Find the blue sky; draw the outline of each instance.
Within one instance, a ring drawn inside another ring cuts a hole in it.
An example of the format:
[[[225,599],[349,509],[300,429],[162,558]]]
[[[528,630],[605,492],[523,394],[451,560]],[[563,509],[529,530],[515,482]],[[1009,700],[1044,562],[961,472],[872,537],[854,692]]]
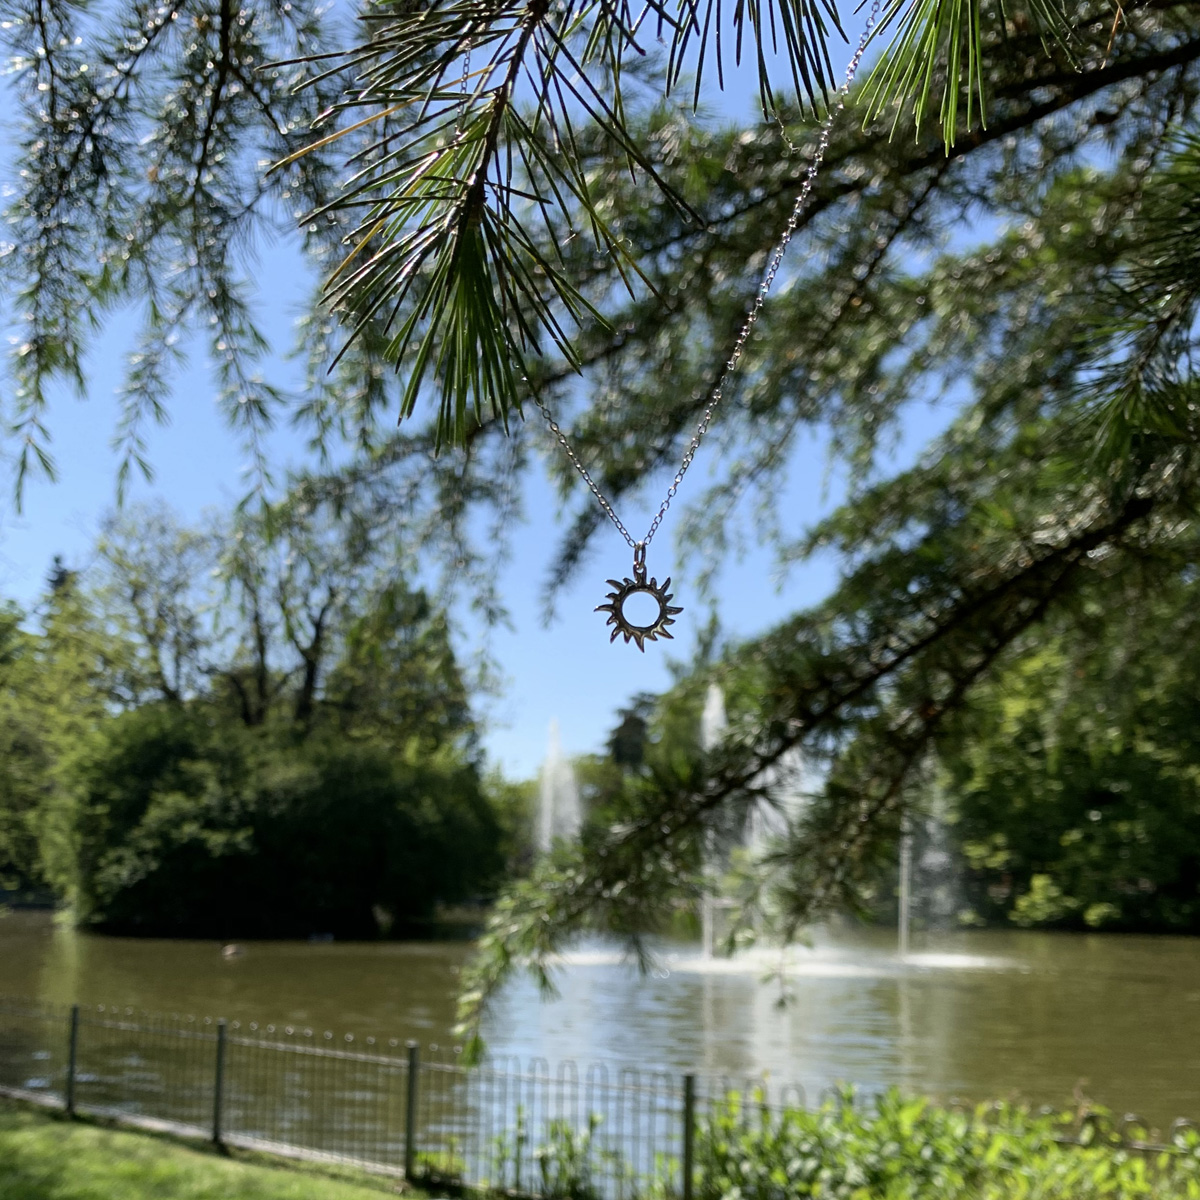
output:
[[[644,655],[621,643],[610,645],[603,615],[592,611],[604,598],[606,577],[629,573],[630,552],[615,530],[603,530],[573,582],[560,593],[553,622],[542,622],[542,588],[562,526],[553,494],[541,470],[524,478],[526,520],[513,534],[513,554],[501,580],[513,625],[490,632],[488,646],[504,677],[501,694],[484,702],[487,753],[513,776],[533,775],[544,754],[550,720],[558,719],[566,753],[576,754],[600,748],[616,708],[637,691],[658,691],[671,683],[665,655],[688,657],[709,612],[674,565],[670,522],[648,556],[652,573],[676,575],[676,600],[685,610],[678,620],[676,645],[651,644]],[[102,516],[113,506],[116,462],[109,446],[116,415],[114,392],[120,355],[98,355],[88,400],[62,399],[52,420],[59,481],[36,480],[28,486],[21,515],[6,500],[0,508],[0,594],[28,604],[40,593],[53,555],[61,552],[71,566],[85,565]],[[198,517],[206,507],[230,505],[243,493],[243,465],[238,445],[210,399],[211,387],[203,364],[195,364],[179,378],[170,425],[152,432],[150,454],[158,476],[153,484],[136,483],[130,497],[166,501],[185,519]],[[825,558],[797,567],[778,588],[770,549],[760,546],[722,568],[714,589],[721,626],[728,635],[751,635],[825,595],[835,578],[835,565]],[[830,479],[824,447],[811,438],[793,454],[786,505],[796,528],[828,510],[844,491],[837,473]],[[920,406],[910,414],[895,458],[907,461],[943,423],[939,412]],[[280,463],[303,461],[303,441],[285,430],[273,439],[273,454]],[[699,455],[689,482],[696,493],[720,460],[716,438]],[[651,510],[622,512],[631,528],[647,526]]]
[[[616,531],[604,530],[572,582],[558,597],[555,619],[547,626],[542,621],[542,590],[562,528],[557,501],[540,468],[524,478],[525,522],[513,533],[513,553],[501,580],[513,627],[490,632],[488,647],[502,674],[501,694],[483,703],[488,756],[515,777],[533,775],[544,753],[551,719],[559,721],[564,749],[571,754],[600,749],[616,708],[637,691],[659,691],[671,683],[666,654],[687,658],[709,614],[675,563],[670,517],[649,555],[651,574],[675,576],[677,604],[683,604],[674,647],[651,644],[643,656],[631,645],[609,643],[603,615],[592,611],[603,600],[608,576],[629,574],[630,552]],[[116,389],[131,340],[120,317],[107,328],[89,362],[87,398],[80,400],[64,392],[50,416],[59,481],[33,480],[26,488],[22,513],[16,512],[7,479],[0,491],[0,595],[29,605],[40,593],[53,556],[61,553],[71,566],[85,566],[102,517],[114,505],[116,460],[110,445],[116,422]],[[244,493],[244,464],[236,437],[228,430],[214,403],[214,384],[199,354],[177,378],[168,425],[150,431],[150,457],[156,472],[154,483],[135,482],[130,498],[169,503],[183,519],[194,519],[210,507],[227,507]],[[725,563],[716,580],[717,612],[726,635],[749,636],[822,597],[834,582],[834,563],[819,559],[796,569],[777,587],[770,549],[752,545],[743,559]],[[310,282],[293,240],[284,238],[260,249],[258,306],[264,326],[277,347],[291,347],[296,297],[306,296]],[[795,530],[827,511],[845,494],[840,475],[830,472],[823,444],[815,437],[801,443],[792,458],[787,493],[781,500]],[[945,422],[946,412],[919,404],[908,414],[893,460],[906,463]],[[680,498],[696,497],[720,464],[719,437],[714,436],[700,451]],[[269,451],[281,468],[305,461],[304,439],[285,427],[273,434]],[[744,76],[734,83],[720,107],[728,112],[748,112],[752,93]],[[647,527],[658,496],[620,514],[632,530]],[[287,380],[298,368],[280,360],[273,365],[271,378]]]

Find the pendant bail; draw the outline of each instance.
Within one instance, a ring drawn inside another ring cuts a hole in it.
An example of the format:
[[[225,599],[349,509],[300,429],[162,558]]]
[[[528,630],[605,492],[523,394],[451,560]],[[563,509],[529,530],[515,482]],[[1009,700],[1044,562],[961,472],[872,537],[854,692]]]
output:
[[[644,580],[646,573],[646,567],[645,563],[646,555],[646,547],[645,542],[637,542],[634,546],[634,562],[633,566],[635,578],[640,581]]]

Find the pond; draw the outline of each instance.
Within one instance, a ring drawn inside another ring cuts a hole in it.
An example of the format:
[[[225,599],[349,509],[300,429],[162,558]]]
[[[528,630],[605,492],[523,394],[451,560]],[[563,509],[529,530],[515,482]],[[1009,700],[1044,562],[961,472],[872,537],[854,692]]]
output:
[[[546,1002],[527,978],[514,979],[502,996],[485,1030],[493,1055],[607,1062],[723,1076],[740,1081],[763,1076],[802,1084],[810,1097],[839,1080],[873,1090],[893,1083],[913,1092],[971,1099],[1017,1096],[1039,1103],[1069,1104],[1077,1094],[1164,1125],[1177,1116],[1200,1118],[1200,940],[988,930],[917,937],[908,959],[900,960],[887,930],[847,928],[821,931],[808,948],[706,963],[688,944],[662,944],[658,969],[644,977],[607,946],[588,945],[567,956],[559,973],[560,997]],[[457,971],[469,952],[467,943],[247,943],[227,957],[218,943],[100,937],[64,929],[46,913],[16,912],[0,918],[0,994],[50,1002],[116,1005],[151,1012],[209,1015],[443,1044],[451,1039]]]

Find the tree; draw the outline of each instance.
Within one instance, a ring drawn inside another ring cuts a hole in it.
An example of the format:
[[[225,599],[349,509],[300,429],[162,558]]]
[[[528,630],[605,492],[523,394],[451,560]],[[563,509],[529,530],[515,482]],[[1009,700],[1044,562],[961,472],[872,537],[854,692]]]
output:
[[[1083,928],[1193,932],[1200,926],[1200,767],[1194,735],[1197,718],[1197,599],[1194,580],[1179,580],[1146,594],[1134,594],[1105,622],[1097,612],[1082,613],[1078,623],[1047,631],[982,688],[968,710],[953,721],[939,753],[959,841],[965,852],[969,901],[979,918]]]
[[[924,328],[915,346],[910,327],[866,318],[876,364],[888,361],[888,387],[953,368],[971,391],[961,416],[916,467],[862,487],[835,515],[780,549],[786,557],[832,549],[845,565],[841,583],[825,602],[727,657],[733,694],[756,698],[733,717],[730,736],[715,754],[683,757],[674,771],[628,787],[624,817],[587,840],[578,855],[544,864],[539,877],[502,900],[468,992],[465,1015],[470,1026],[498,980],[523,956],[545,966],[552,948],[591,923],[638,940],[664,895],[695,896],[701,885],[695,867],[708,828],[727,826],[772,792],[770,769],[795,748],[825,768],[824,786],[778,841],[749,903],[775,915],[784,938],[831,908],[861,908],[893,849],[902,817],[957,713],[969,723],[973,703],[987,704],[985,683],[1005,670],[1047,626],[1094,639],[1099,626],[1117,643],[1126,612],[1142,612],[1157,591],[1179,596],[1197,570],[1196,507],[1200,500],[1192,366],[1200,277],[1194,229],[1200,185],[1200,152],[1173,121],[1190,85],[1163,93],[1164,120],[1142,127],[1110,171],[1079,163],[1037,167],[1041,186],[1009,201],[1022,218],[982,245],[935,255],[920,274],[878,279],[862,302],[891,314],[906,295]],[[1191,911],[1197,887],[1184,871],[1175,911]],[[1173,801],[1157,796],[1140,800],[1169,821]],[[1005,161],[1021,162],[1019,141]]]
[[[363,529],[330,518],[327,511],[285,501],[277,506],[236,515],[218,569],[237,620],[230,630],[234,645],[232,662],[221,674],[235,695],[245,724],[262,725],[281,702],[290,705],[290,718],[303,727],[311,725],[323,671],[338,648],[338,639],[356,612],[368,607],[380,558],[372,554]]]
[[[968,213],[988,222],[1021,221],[1023,205],[1049,181],[1112,151],[1132,169],[1165,128],[1186,121],[1196,54],[1191,3],[1123,8],[1084,5],[1075,15],[1070,51],[1048,51],[1027,17],[981,5],[976,83],[987,95],[987,127],[919,124],[905,111],[838,123],[810,205],[800,219],[793,256],[811,251],[789,288],[766,305],[738,391],[715,416],[729,465],[713,489],[682,514],[683,541],[715,564],[740,536],[738,518],[758,496],[767,525],[780,520],[772,501],[797,440],[807,428],[831,426],[841,453],[862,469],[904,405],[968,364],[954,321],[934,323],[929,298],[903,266],[914,255],[929,256]],[[44,382],[77,357],[88,332],[78,317],[107,309],[61,296],[66,280],[112,304],[152,300],[152,282],[172,278],[193,301],[179,324],[161,323],[167,343],[217,297],[244,297],[249,247],[224,228],[271,227],[284,197],[316,207],[332,197],[342,159],[375,141],[374,123],[302,155],[250,193],[242,157],[223,151],[207,175],[190,167],[206,142],[178,140],[159,98],[199,89],[199,111],[221,118],[224,139],[258,158],[285,158],[310,144],[304,122],[337,98],[345,78],[335,73],[295,96],[287,71],[257,73],[271,88],[252,97],[225,68],[183,80],[171,51],[179,28],[198,31],[195,52],[220,65],[236,49],[242,65],[287,57],[292,37],[307,50],[337,47],[339,35],[301,6],[281,18],[197,1],[180,9],[123,75],[127,45],[140,45],[142,33],[78,26],[85,16],[52,5],[66,40],[47,36],[34,8],[22,9],[7,32],[22,58],[23,105],[31,130],[14,216],[28,235],[7,260],[34,319],[18,371],[29,372],[16,418],[28,456],[43,447]],[[812,134],[804,113],[783,105],[783,127],[725,128],[655,95],[630,67],[630,103],[616,116],[661,179],[703,219],[692,223],[646,176],[629,177],[628,158],[582,113],[571,134],[586,161],[590,199],[634,246],[648,284],[630,298],[613,256],[592,254],[584,237],[538,244],[543,257],[563,247],[574,283],[601,315],[571,337],[582,383],[567,356],[528,362],[530,383],[555,414],[600,486],[620,507],[675,471],[756,284],[762,258],[783,226],[810,159],[788,148]],[[390,511],[409,549],[477,588],[485,613],[497,614],[488,561],[503,550],[514,512],[515,480],[546,441],[535,422],[506,424],[484,412],[467,454],[429,458],[439,439],[435,421],[388,428],[409,376],[388,371],[385,323],[369,321],[349,345],[324,306],[315,303],[302,331],[311,373],[292,410],[324,451],[353,447],[353,462],[314,473],[307,486],[316,495]],[[555,559],[555,579],[569,574],[604,519],[563,459],[550,462],[576,521]],[[240,226],[221,208],[183,204],[145,216],[167,147],[177,184],[202,177],[245,217]],[[341,237],[359,221],[355,208],[304,225],[319,270],[332,271],[345,255]],[[93,143],[55,91],[66,81],[101,112],[127,112],[137,127],[105,126],[112,138]],[[218,317],[221,344],[240,378],[254,375],[261,342]],[[149,241],[145,270],[107,271],[139,229]],[[964,8],[936,5],[941,49]],[[79,71],[78,35],[112,75]],[[65,229],[50,263],[35,247],[60,221]],[[206,243],[203,277],[191,269],[193,235]],[[961,94],[935,69],[931,95]],[[250,402],[229,407],[239,421],[263,410]],[[157,409],[146,403],[130,409],[131,428]],[[75,166],[77,183],[62,191],[62,161]],[[114,189],[112,206],[93,204],[97,186]],[[166,387],[170,354],[137,359],[158,364]],[[892,372],[889,355],[902,342],[904,369]],[[358,112],[326,117],[331,134]],[[947,159],[941,134],[954,131],[955,155]],[[490,100],[482,93],[467,105],[481,112]],[[96,219],[110,209],[130,222]]]
[[[138,648],[130,685],[133,701],[156,696],[176,706],[197,695],[205,686],[205,653],[213,638],[204,621],[213,608],[212,577],[215,560],[214,534],[183,528],[169,509],[141,505],[107,517],[98,543],[99,577],[96,581],[97,604],[106,617],[114,637]]]
[[[644,763],[646,755],[646,745],[649,734],[649,720],[654,704],[654,696],[641,692],[633,698],[628,706],[618,710],[617,715],[619,722],[609,735],[607,746],[609,756],[614,763],[622,767],[639,767]]]
[[[6,603],[0,610],[0,888],[17,892],[29,890],[41,882],[35,818],[41,794],[40,783],[46,765],[44,744],[36,715],[29,703],[34,684],[35,639],[22,628],[23,614],[14,604]]]
[[[129,677],[133,647],[105,631],[76,572],[68,570],[56,557],[46,593],[32,623],[13,605],[0,609],[0,884],[21,891],[71,893],[74,885],[76,803],[72,785],[73,771],[110,712],[129,698],[124,686]]]
[[[406,556],[392,539],[386,525],[292,493],[275,502],[210,520],[202,530],[186,528],[163,507],[132,506],[106,520],[93,579],[97,607],[113,636],[137,650],[125,687],[133,704],[155,699],[177,706],[197,698],[221,698],[247,728],[275,724],[305,731],[334,726],[347,736],[376,737],[402,748],[413,738],[434,750],[445,744],[468,746],[473,735],[467,688],[454,655],[446,614],[407,582]]]
[[[1046,226],[1048,245],[1037,250],[1018,236],[1005,248],[991,245],[986,230],[1021,226],[1045,190],[1059,181],[1060,213],[1083,220],[1071,197],[1091,204],[1089,168],[1112,155],[1122,166],[1105,174],[1117,187],[1106,209],[1115,231],[1138,204],[1140,181],[1190,115],[1198,49],[1190,4],[1132,11],[1110,48],[1111,10],[1093,9],[1077,35],[1078,70],[1048,59],[1039,40],[1014,28],[987,53],[988,128],[960,138],[950,159],[934,132],[876,117],[859,132],[849,121],[836,127],[823,173],[798,226],[790,285],[766,304],[736,393],[717,410],[714,428],[725,460],[715,484],[672,510],[685,551],[703,549],[701,572],[761,529],[797,550],[801,537],[778,504],[794,449],[812,429],[830,429],[837,454],[864,478],[900,417],[912,403],[947,391],[951,379],[970,378],[979,367],[980,331],[1018,322],[1045,312],[1045,298],[1033,294],[1044,278],[1048,291],[1083,283],[1085,229],[1078,230],[1069,270],[1052,271],[1065,235]],[[807,158],[787,149],[809,131],[799,119],[786,128],[719,128],[666,105],[638,117],[639,139],[656,147],[656,168],[705,218],[694,227],[652,190],[628,178],[625,161],[596,142],[591,160],[594,191],[634,245],[654,291],[628,298],[613,259],[583,253],[583,238],[570,241],[604,320],[589,323],[577,339],[583,385],[566,358],[550,356],[530,365],[530,384],[549,406],[600,489],[622,512],[636,504],[656,505],[679,466],[770,250],[806,172]],[[498,501],[494,485],[526,467],[530,448],[543,446],[573,522],[553,557],[552,580],[564,580],[608,522],[567,461],[534,422],[509,426],[485,416],[465,457],[443,456],[444,469],[427,461],[433,433],[401,429],[353,470],[400,509],[423,512],[433,495],[443,499],[435,536],[446,534],[461,511],[445,498],[481,489],[481,507]],[[1108,280],[1090,279],[1060,330],[1080,333],[1080,316],[1099,287],[1119,286],[1114,259],[1092,265]],[[991,291],[1002,265],[985,257],[994,249],[1023,257],[1008,266],[1026,272],[1022,292]],[[940,253],[949,238],[973,240],[969,221],[977,216],[988,248],[978,256]],[[1128,361],[1111,335],[1097,338],[1090,361]],[[337,494],[341,473],[312,483]],[[339,342],[331,328],[321,357],[331,359]],[[908,264],[937,260],[942,271],[911,271]],[[1025,364],[1012,362],[1005,371],[1015,382]]]
[[[713,3],[649,1],[641,11],[600,0],[559,5],[531,0],[520,3],[446,3],[418,9],[396,4],[373,23],[369,40],[346,55],[360,75],[337,109],[352,120],[312,144],[318,148],[368,127],[368,143],[355,142],[355,174],[321,212],[353,213],[357,225],[346,237],[351,249],[326,286],[330,300],[345,311],[352,338],[381,319],[388,357],[411,363],[400,409],[412,414],[427,373],[439,377],[438,434],[462,444],[470,423],[502,419],[538,394],[534,363],[550,350],[575,371],[583,366],[580,333],[604,324],[604,293],[592,285],[601,272],[637,303],[660,301],[647,261],[653,244],[629,236],[629,209],[610,205],[604,167],[618,166],[645,202],[662,204],[668,220],[701,230],[706,216],[672,174],[676,147],[662,145],[658,99],[686,90],[695,108],[712,69],[723,88],[728,38],[740,63],[744,41],[753,46],[763,117],[782,120],[778,74],[789,75],[799,101],[832,110],[838,83],[828,50],[832,33],[845,40],[837,5],[827,0],[734,7],[728,17]],[[968,129],[993,80],[986,77],[1009,27],[1058,43],[1060,66],[1072,61],[1066,42],[1078,12],[1053,0],[1036,0],[1015,10],[972,0],[904,7],[876,1],[867,22],[894,33],[865,89],[867,115],[898,120],[904,107],[920,130],[936,93],[940,136],[948,150],[958,133],[960,93],[965,93]],[[666,53],[646,55],[651,25]],[[870,40],[867,32],[851,60],[856,68]],[[819,166],[824,138],[811,161]]]
[[[52,470],[45,419],[50,381],[63,375],[80,385],[89,314],[135,300],[145,313],[141,343],[130,365],[121,429],[121,479],[145,461],[143,423],[163,417],[171,367],[181,356],[181,335],[205,328],[228,419],[254,440],[285,397],[255,372],[265,347],[246,296],[246,244],[286,206],[293,210],[364,355],[347,361],[362,394],[339,406],[325,388],[300,406],[319,437],[373,438],[365,428],[385,390],[376,375],[381,357],[397,361],[416,348],[400,409],[411,414],[428,365],[436,360],[442,385],[438,434],[466,438],[469,419],[505,419],[529,397],[535,357],[548,347],[575,370],[587,366],[589,332],[621,329],[607,319],[603,277],[618,281],[642,307],[664,299],[652,269],[658,238],[639,239],[629,208],[611,203],[626,174],[646,207],[701,238],[713,230],[712,213],[696,203],[679,113],[668,106],[677,90],[695,104],[723,73],[730,43],[756,60],[763,116],[790,120],[780,77],[816,112],[838,85],[829,43],[846,38],[833,0],[735,8],[727,18],[710,3],[650,4],[640,17],[619,4],[445,3],[417,11],[396,3],[375,14],[368,43],[340,53],[335,21],[313,6],[184,0],[168,10],[139,3],[113,21],[60,0],[17,1],[6,24],[25,124],[12,260],[29,334],[17,353],[18,479],[35,463]],[[956,0],[946,5],[878,5],[880,35],[893,34],[864,92],[864,110],[882,131],[895,124],[925,129],[936,106],[938,140],[948,147],[959,137],[961,97],[968,131],[1007,82],[993,73],[1036,54],[1054,77],[1090,56],[1102,35],[1115,53],[1125,21],[1049,0],[1013,6]],[[644,38],[652,25],[667,52],[647,55]],[[264,177],[256,165],[263,158],[279,168]]]
[[[264,181],[257,162],[282,158],[305,141],[317,114],[337,96],[335,83],[295,92],[290,72],[259,70],[265,62],[322,49],[323,28],[310,3],[235,5],[228,0],[187,0],[167,7],[142,0],[115,9],[90,7],[63,0],[18,0],[5,5],[2,37],[15,71],[21,185],[7,208],[10,236],[3,263],[21,330],[12,360],[16,389],[9,412],[18,483],[32,467],[53,471],[46,416],[55,381],[85,389],[84,355],[96,330],[115,309],[132,304],[141,324],[123,390],[123,413],[117,433],[122,484],[133,469],[151,470],[145,455],[145,423],[165,419],[172,376],[191,337],[201,337],[214,370],[217,395],[231,425],[245,434],[250,451],[283,397],[259,372],[266,345],[247,293],[255,239],[280,224],[278,211],[316,205],[325,196],[319,155],[310,156],[304,170]]]
[[[449,752],[407,760],[383,742],[315,736],[299,744],[225,721],[205,705],[178,708],[155,702],[110,721],[77,778],[81,797],[79,881],[75,915],[83,923],[115,932],[177,936],[307,936],[317,932],[357,938],[410,933],[432,918],[437,905],[484,895],[494,886],[502,863],[498,825],[481,791],[476,769]]]
[[[473,731],[467,690],[453,651],[446,613],[435,610],[427,596],[396,582],[375,597],[371,608],[354,619],[345,632],[341,657],[333,664],[325,689],[324,706],[330,726],[350,736],[367,736],[432,754],[445,745],[472,745]]]
[[[181,525],[167,510],[134,508],[106,522],[93,569],[83,575],[57,568],[36,630],[24,629],[17,610],[5,610],[0,625],[0,712],[6,716],[0,783],[0,866],[7,884],[44,887],[69,904],[77,921],[104,929],[192,936],[305,935],[326,930],[343,936],[412,931],[431,917],[437,905],[485,896],[494,888],[510,848],[482,780],[468,688],[454,653],[446,614],[405,580],[402,559],[378,530],[289,498],[251,513],[243,509],[199,532]]]

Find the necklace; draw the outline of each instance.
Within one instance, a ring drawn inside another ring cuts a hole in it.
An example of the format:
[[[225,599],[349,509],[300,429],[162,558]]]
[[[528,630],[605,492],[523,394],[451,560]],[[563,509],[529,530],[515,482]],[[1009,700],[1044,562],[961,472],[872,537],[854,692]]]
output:
[[[549,429],[613,525],[633,551],[633,576],[606,581],[612,589],[603,603],[594,610],[608,613],[606,624],[613,626],[609,644],[621,636],[644,653],[645,642],[672,638],[669,628],[683,608],[671,605],[670,577],[659,584],[653,576],[647,579],[646,550],[661,525],[708,429],[730,376],[736,371],[748,340],[764,306],[791,239],[810,198],[838,114],[842,109],[880,13],[882,0],[873,0],[862,35],[847,67],[843,83],[820,126],[816,146],[787,221],[728,359],[722,364],[704,410],[674,478],[644,537],[639,541],[634,539],[575,451],[536,390],[532,396]],[[653,620],[634,621],[623,611],[626,603],[634,595],[647,596],[658,608]],[[783,138],[791,150],[795,150],[777,113]]]

